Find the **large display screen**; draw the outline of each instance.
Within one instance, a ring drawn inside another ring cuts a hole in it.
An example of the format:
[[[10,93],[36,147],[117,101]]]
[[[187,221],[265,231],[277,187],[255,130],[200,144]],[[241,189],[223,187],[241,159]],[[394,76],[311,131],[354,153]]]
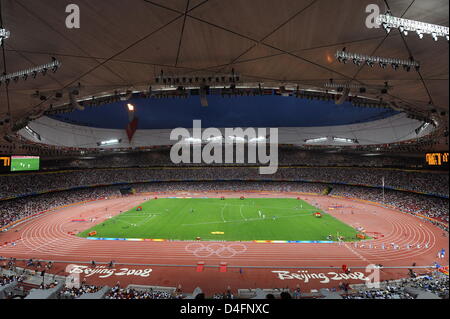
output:
[[[40,169],[40,159],[39,157],[31,156],[12,156],[11,159],[11,172],[28,171],[36,171]]]

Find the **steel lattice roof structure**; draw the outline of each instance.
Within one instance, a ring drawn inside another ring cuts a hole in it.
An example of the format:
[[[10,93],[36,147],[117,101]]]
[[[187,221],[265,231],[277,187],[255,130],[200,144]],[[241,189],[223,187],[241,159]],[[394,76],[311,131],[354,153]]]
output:
[[[366,9],[369,4],[377,4],[382,14],[389,9],[393,16],[447,26],[449,6],[448,0],[373,0],[369,1],[349,0],[260,0],[256,1],[240,0],[219,1],[215,0],[117,0],[99,1],[77,0],[81,16],[79,29],[68,29],[66,25],[66,6],[74,1],[51,1],[1,0],[2,26],[10,32],[10,37],[4,41],[4,60],[0,60],[0,70],[10,73],[48,63],[53,57],[62,63],[56,73],[49,72],[45,75],[0,86],[0,120],[9,119],[14,123],[27,118],[37,118],[52,105],[59,106],[69,102],[68,91],[79,85],[79,99],[111,94],[115,91],[147,91],[150,85],[154,91],[165,87],[155,81],[163,69],[165,75],[185,77],[238,72],[242,85],[325,90],[325,83],[331,79],[335,82],[370,88],[363,95],[370,98],[393,102],[398,108],[426,115],[438,114],[441,125],[447,126],[448,98],[448,41],[440,39],[436,43],[429,35],[421,39],[415,34],[403,35],[398,29],[387,33],[381,28],[369,28],[365,25],[369,15]],[[420,71],[408,71],[340,63],[335,58],[336,52],[343,50],[369,55],[420,61]],[[387,94],[371,91],[370,87],[382,87],[387,81],[390,88]],[[61,97],[55,96],[58,91],[63,93]],[[4,124],[1,129],[8,130]]]

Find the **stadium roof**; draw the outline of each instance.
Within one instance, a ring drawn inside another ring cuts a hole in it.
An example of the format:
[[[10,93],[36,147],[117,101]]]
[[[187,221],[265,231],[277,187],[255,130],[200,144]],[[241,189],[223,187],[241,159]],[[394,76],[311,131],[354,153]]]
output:
[[[12,33],[5,42],[6,72],[12,72],[47,63],[54,57],[63,64],[56,73],[48,72],[46,76],[10,83],[8,93],[3,84],[0,88],[0,120],[5,119],[9,110],[13,123],[28,115],[38,115],[52,104],[58,105],[69,101],[67,92],[59,99],[54,98],[56,92],[70,89],[81,83],[80,97],[98,96],[124,90],[145,91],[150,86],[157,87],[155,80],[162,70],[168,75],[181,76],[230,73],[233,69],[241,76],[241,82],[266,87],[287,86],[320,89],[328,81],[352,83],[363,87],[382,86],[387,82],[392,88],[384,95],[368,91],[365,95],[377,99],[381,97],[388,101],[395,101],[398,106],[438,114],[448,111],[448,41],[441,39],[435,42],[429,35],[420,40],[416,34],[403,35],[396,29],[387,34],[382,28],[367,28],[365,24],[368,14],[366,10],[367,2],[356,0],[337,1],[331,0],[261,0],[257,2],[240,0],[221,1],[215,0],[141,0],[77,1],[81,11],[81,29],[67,29],[65,22],[67,15],[65,1],[42,0],[38,1],[2,0],[3,26]],[[389,9],[394,16],[448,26],[448,0],[413,1],[407,0],[369,1],[380,6],[381,13]],[[421,63],[420,71],[406,71],[338,63],[333,55],[345,47],[347,51],[390,58],[413,59]],[[40,100],[39,95],[47,96],[47,101]],[[5,70],[5,65],[0,61],[0,68]]]

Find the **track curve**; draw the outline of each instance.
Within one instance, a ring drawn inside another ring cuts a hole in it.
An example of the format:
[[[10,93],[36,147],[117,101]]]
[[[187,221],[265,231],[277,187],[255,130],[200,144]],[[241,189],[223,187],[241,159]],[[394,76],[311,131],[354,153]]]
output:
[[[176,286],[181,283],[188,287],[202,286],[217,292],[216,284],[222,287],[232,285],[237,288],[246,287],[272,287],[301,284],[310,287],[306,280],[283,280],[274,274],[273,270],[288,270],[292,267],[313,272],[332,267],[339,267],[344,264],[350,267],[364,267],[370,264],[381,264],[386,267],[405,267],[414,263],[418,266],[430,266],[436,261],[448,266],[448,258],[437,260],[437,253],[443,248],[449,251],[448,239],[439,228],[416,217],[388,208],[355,200],[324,196],[289,193],[265,192],[241,192],[237,194],[213,192],[191,192],[180,196],[199,197],[239,197],[243,195],[247,197],[281,197],[300,198],[324,210],[351,226],[364,228],[366,231],[380,234],[380,238],[358,243],[308,244],[294,244],[210,242],[204,243],[167,241],[163,242],[97,241],[80,238],[70,234],[79,232],[131,208],[148,199],[155,194],[147,194],[124,198],[107,199],[60,209],[28,221],[4,233],[0,233],[0,243],[15,243],[0,246],[0,256],[22,259],[31,258],[45,260],[60,261],[59,272],[67,263],[79,263],[94,260],[98,263],[112,261],[121,264],[134,264],[126,267],[133,268],[151,265],[154,272],[149,278],[119,277],[127,283],[170,285]],[[231,268],[217,280],[217,268],[210,268],[198,273],[186,266],[195,267],[199,261],[206,265],[216,267],[225,262]],[[382,270],[382,280],[395,279],[406,275],[406,269],[399,269]],[[96,284],[112,284],[107,279],[102,280],[93,276],[89,279]],[[76,218],[93,219],[96,221],[77,224],[71,220]],[[156,195],[160,197],[176,196],[181,194],[168,193]],[[330,206],[339,205],[343,207],[331,211]],[[335,281],[323,286],[336,285]],[[212,284],[211,278],[216,278]]]

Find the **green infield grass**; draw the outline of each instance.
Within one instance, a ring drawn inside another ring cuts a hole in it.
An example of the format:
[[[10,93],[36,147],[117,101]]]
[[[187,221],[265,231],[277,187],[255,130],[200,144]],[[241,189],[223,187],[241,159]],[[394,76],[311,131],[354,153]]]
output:
[[[312,215],[316,212],[322,212],[304,201],[295,199],[285,199],[263,198],[229,199],[221,200],[217,198],[166,198],[164,199],[152,199],[126,212],[122,213],[79,234],[80,237],[88,237],[89,233],[94,231],[98,233],[92,237],[105,238],[161,239],[172,240],[195,240],[199,238],[203,240],[243,241],[264,240],[315,241],[326,241],[329,234],[335,242],[338,236],[343,236],[346,241],[356,241],[357,231],[350,226],[323,212],[321,219]],[[142,207],[142,211],[137,211],[137,207]]]

